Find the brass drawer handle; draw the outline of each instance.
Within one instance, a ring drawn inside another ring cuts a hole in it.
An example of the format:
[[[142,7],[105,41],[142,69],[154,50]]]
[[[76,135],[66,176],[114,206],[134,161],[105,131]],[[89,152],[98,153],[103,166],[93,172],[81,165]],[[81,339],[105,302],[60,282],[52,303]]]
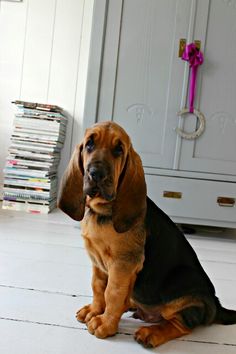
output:
[[[235,198],[225,197],[218,197],[217,200],[217,204],[218,202],[219,206],[226,207],[233,207],[235,204]]]
[[[182,194],[181,192],[171,191],[163,191],[163,197],[165,198],[180,199],[182,198]]]

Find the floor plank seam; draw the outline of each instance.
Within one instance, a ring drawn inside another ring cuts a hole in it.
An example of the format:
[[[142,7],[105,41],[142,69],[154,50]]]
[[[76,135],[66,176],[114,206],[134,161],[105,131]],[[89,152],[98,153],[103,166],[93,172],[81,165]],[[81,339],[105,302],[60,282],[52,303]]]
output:
[[[80,330],[83,331],[87,331],[87,328],[82,328],[73,326],[59,325],[61,324],[51,323],[43,322],[27,320],[19,319],[15,318],[1,317],[0,315],[0,320],[10,321],[14,322],[18,322],[22,323],[31,324],[47,326],[57,327],[61,328],[70,329]]]
[[[31,324],[38,325],[55,327],[59,328],[70,329],[81,331],[85,331],[88,332],[87,328],[81,328],[73,326],[59,325],[59,324],[43,322],[26,320],[11,318],[4,317],[0,317],[0,320],[10,321],[14,322],[18,322],[27,324]],[[185,342],[200,344],[219,345],[221,346],[236,347],[236,344],[228,343],[223,343],[207,341],[196,340],[182,339],[178,339],[178,341]],[[117,334],[122,335],[129,336],[133,336],[133,334],[131,333],[118,331]]]
[[[14,318],[2,317],[0,315],[0,320],[10,321],[14,322],[18,322],[22,323],[39,325],[56,327],[60,328],[71,329],[80,331],[84,331],[88,332],[88,329],[79,327],[62,325],[53,323],[42,322],[36,321],[26,320]],[[118,331],[117,334],[122,335],[131,336],[134,334],[126,332],[122,332]]]
[[[194,343],[198,343],[207,344],[214,345],[229,346],[236,347],[236,344],[230,343],[224,343],[209,341],[196,340],[186,339],[179,339],[180,341]]]
[[[53,291],[41,289],[32,288],[22,287],[10,285],[4,284],[0,284],[0,288],[6,288],[20,290],[32,291],[41,293],[50,294],[56,295],[65,296],[76,298],[80,298],[81,297],[90,299],[93,297],[89,295],[77,294],[73,294],[62,292],[57,291]]]
[[[199,259],[201,263],[208,263],[219,264],[219,262],[218,260],[202,259],[202,258],[198,256]],[[222,260],[220,262],[223,264],[231,265],[235,265],[235,262],[228,261]]]

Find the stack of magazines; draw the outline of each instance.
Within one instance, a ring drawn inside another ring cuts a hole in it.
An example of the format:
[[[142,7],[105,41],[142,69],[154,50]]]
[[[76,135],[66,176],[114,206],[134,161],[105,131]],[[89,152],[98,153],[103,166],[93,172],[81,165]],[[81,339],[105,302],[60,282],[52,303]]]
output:
[[[14,101],[17,111],[15,115],[13,132],[11,138],[11,143],[6,161],[4,172],[3,205],[4,209],[18,210],[36,213],[48,213],[56,206],[57,186],[57,169],[60,159],[60,151],[63,146],[66,130],[67,119],[60,107],[52,105],[32,103],[21,101]]]

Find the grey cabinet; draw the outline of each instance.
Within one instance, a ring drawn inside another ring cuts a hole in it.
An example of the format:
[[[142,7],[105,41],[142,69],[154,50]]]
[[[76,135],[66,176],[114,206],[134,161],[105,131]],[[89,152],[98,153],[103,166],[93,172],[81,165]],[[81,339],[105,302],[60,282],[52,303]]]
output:
[[[204,224],[220,226],[236,227],[236,168],[236,75],[235,71],[236,47],[234,38],[236,30],[236,1],[207,0],[95,0],[86,103],[84,123],[85,127],[96,121],[113,120],[124,127],[132,139],[135,148],[141,156],[145,170],[149,196],[177,222]],[[178,57],[179,39],[185,37],[188,43],[196,39],[201,41],[201,48],[205,56],[204,65],[199,69],[197,92],[195,106],[203,112],[206,118],[206,128],[203,134],[195,140],[186,140],[179,136],[175,129],[179,127],[187,132],[195,131],[199,125],[195,116],[190,114],[182,118],[177,116],[177,112],[188,104],[189,66]]]
[[[201,69],[201,79],[198,92],[198,104],[206,119],[206,129],[204,133],[200,138],[193,141],[183,140],[179,165],[180,170],[215,173],[231,175],[235,176],[236,172],[236,73],[235,65],[236,57],[236,44],[235,40],[236,28],[236,1],[215,0],[209,1],[197,1],[194,35],[194,38],[203,40],[204,46],[205,62]],[[186,119],[186,129],[191,131],[195,129],[196,122]]]

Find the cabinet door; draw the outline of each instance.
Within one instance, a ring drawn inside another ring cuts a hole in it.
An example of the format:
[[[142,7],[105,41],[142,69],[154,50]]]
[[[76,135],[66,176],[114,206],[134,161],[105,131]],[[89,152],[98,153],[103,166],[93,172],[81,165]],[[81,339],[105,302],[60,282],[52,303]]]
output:
[[[173,168],[176,142],[176,135],[175,128],[178,122],[176,114],[180,107],[184,73],[184,65],[178,57],[179,38],[186,38],[188,33],[189,17],[192,2],[185,0],[109,0],[104,47],[101,79],[97,117],[98,121],[111,119],[123,126],[131,137],[134,146],[141,156],[144,166],[167,168]]]
[[[179,169],[186,170],[228,174],[236,174],[236,68],[235,64],[236,60],[236,44],[235,40],[236,26],[236,1],[215,0],[210,2],[203,0],[199,0],[197,6],[195,31],[194,38],[202,40],[203,48],[205,43],[204,53],[205,61],[201,68],[202,76],[199,81],[199,99],[197,104],[206,118],[206,130],[197,140],[191,141],[182,140],[182,146]],[[196,120],[190,116],[185,118],[184,131],[192,131],[196,129]]]

